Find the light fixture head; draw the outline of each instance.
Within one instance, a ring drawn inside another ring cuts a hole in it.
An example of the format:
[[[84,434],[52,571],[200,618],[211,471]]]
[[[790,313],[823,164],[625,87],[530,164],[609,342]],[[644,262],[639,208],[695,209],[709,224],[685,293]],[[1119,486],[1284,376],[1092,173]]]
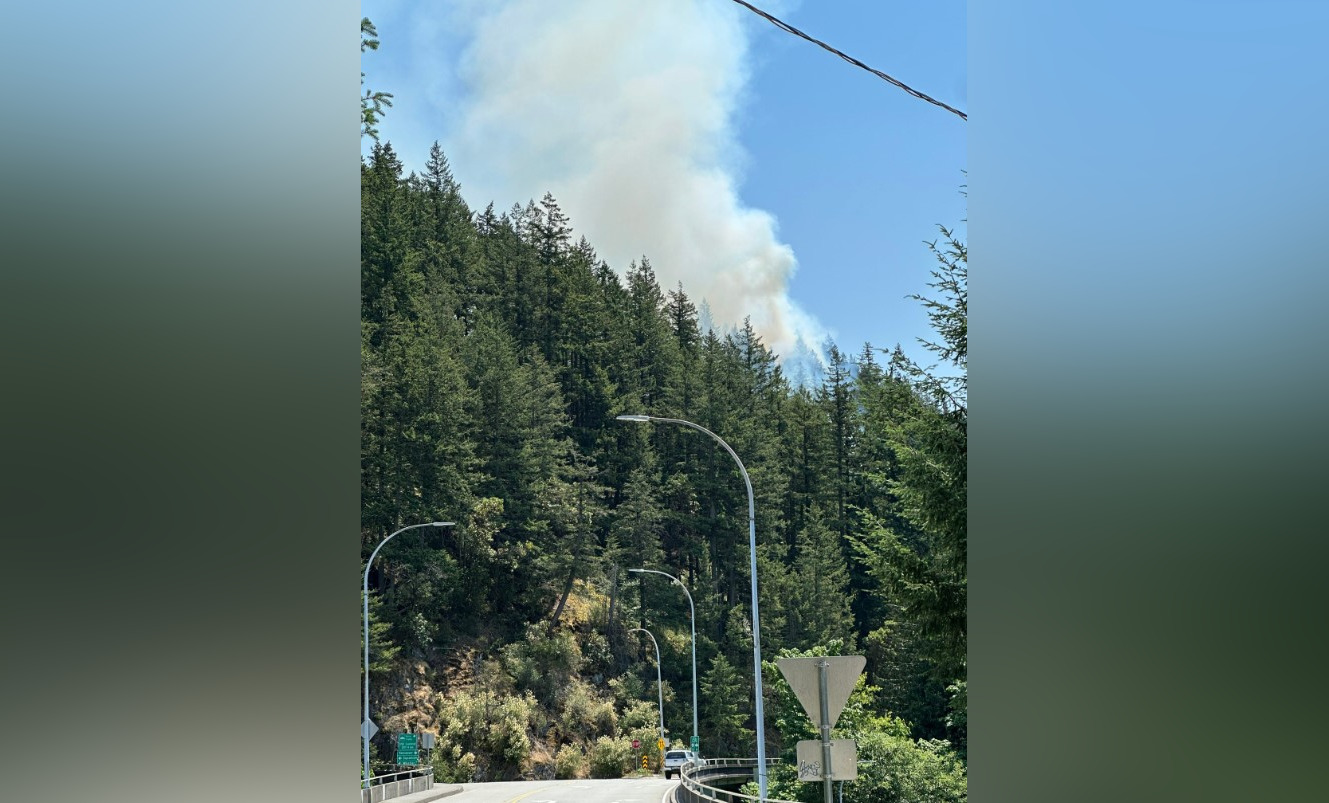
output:
[[[438,527],[446,527],[455,526],[455,522],[437,521],[431,523],[431,526]]]
[[[651,417],[647,415],[635,414],[627,414],[616,416],[616,420],[636,422],[647,422],[651,420]]]

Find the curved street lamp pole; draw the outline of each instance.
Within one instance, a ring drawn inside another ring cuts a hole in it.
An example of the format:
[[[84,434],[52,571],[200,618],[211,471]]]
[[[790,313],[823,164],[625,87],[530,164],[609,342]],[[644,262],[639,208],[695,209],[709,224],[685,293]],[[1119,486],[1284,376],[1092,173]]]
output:
[[[646,633],[651,640],[655,648],[657,671],[657,677],[659,701],[659,719],[660,739],[662,745],[665,737],[663,718],[663,708],[662,679],[660,671],[661,666],[658,645],[653,635],[647,630],[643,628],[633,628],[627,632],[641,632]]]
[[[760,800],[765,801],[767,794],[767,769],[765,751],[764,715],[758,598],[755,529],[755,501],[749,476],[741,460],[731,447],[718,435],[699,425],[685,420],[637,414],[618,415],[615,420],[635,422],[654,422],[678,424],[702,432],[717,441],[737,463],[744,480],[748,498],[752,628],[753,629],[755,706],[759,793]]]
[[[635,568],[628,571],[635,573],[647,573],[660,575],[670,579],[675,584],[682,588],[689,602],[691,617],[691,649],[692,671],[693,709],[693,726],[692,733],[693,743],[699,743],[698,724],[698,707],[695,639],[695,607],[689,591],[680,579],[661,571]]]
[[[363,780],[364,788],[368,788],[370,776],[369,763],[369,667],[368,659],[370,635],[368,605],[368,574],[374,558],[386,543],[398,534],[414,528],[430,526],[438,527],[453,526],[455,522],[430,522],[410,525],[394,532],[386,538],[374,549],[366,563],[364,572],[362,593],[364,624],[364,664],[363,668],[364,678],[364,694],[362,730],[363,758]]]

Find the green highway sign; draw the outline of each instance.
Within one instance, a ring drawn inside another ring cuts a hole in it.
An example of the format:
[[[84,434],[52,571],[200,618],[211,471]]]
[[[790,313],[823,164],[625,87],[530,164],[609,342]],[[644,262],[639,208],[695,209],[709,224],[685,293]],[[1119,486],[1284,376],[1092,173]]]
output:
[[[418,748],[418,735],[411,733],[403,733],[397,735],[396,765],[418,765],[420,762]]]
[[[695,754],[699,754],[699,738],[695,735],[691,737],[690,750]]]

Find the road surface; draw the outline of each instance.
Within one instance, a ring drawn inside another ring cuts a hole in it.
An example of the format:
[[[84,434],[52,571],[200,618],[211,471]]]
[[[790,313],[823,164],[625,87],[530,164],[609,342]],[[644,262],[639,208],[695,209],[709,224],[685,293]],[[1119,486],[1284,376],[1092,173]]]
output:
[[[555,781],[523,781],[463,784],[464,791],[443,799],[442,803],[661,803],[667,793],[679,783],[676,779],[666,780],[657,776],[631,779],[594,779]]]

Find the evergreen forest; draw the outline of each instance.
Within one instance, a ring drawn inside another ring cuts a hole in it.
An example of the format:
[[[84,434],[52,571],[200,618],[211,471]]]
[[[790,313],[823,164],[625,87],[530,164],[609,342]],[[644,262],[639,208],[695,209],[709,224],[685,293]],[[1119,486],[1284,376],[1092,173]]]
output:
[[[450,520],[456,526],[413,528],[390,541],[369,569],[371,716],[382,730],[371,742],[373,773],[392,771],[394,732],[431,731],[438,741],[428,758],[441,782],[623,776],[640,767],[642,753],[657,772],[659,752],[632,749],[633,738],[653,747],[658,732],[655,652],[640,627],[658,639],[668,741],[685,747],[692,733],[691,627],[686,596],[664,577],[628,571],[649,568],[679,577],[695,601],[700,744],[704,757],[755,756],[747,494],[736,463],[712,438],[678,425],[616,421],[615,415],[639,413],[692,421],[723,437],[748,469],[754,494],[768,756],[786,759],[771,776],[771,797],[820,801],[821,786],[793,781],[793,744],[817,733],[774,665],[784,656],[863,654],[868,666],[832,736],[858,740],[859,780],[844,785],[844,801],[956,801],[966,799],[966,466],[967,250],[950,228],[919,248],[919,295],[936,337],[910,348],[828,348],[817,382],[793,383],[749,321],[717,331],[684,286],[662,287],[647,256],[621,267],[604,262],[550,195],[502,210],[468,207],[443,151],[435,144],[421,173],[407,173],[394,148],[370,130],[375,145],[361,167],[361,553],[363,562],[388,534],[413,523]]]

